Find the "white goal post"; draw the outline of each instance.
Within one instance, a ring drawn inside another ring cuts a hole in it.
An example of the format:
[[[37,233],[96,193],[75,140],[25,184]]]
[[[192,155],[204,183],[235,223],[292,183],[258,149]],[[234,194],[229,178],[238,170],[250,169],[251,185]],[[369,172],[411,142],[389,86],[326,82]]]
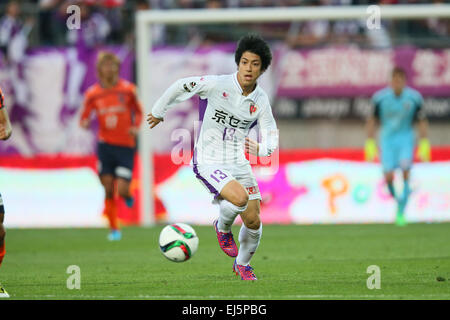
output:
[[[150,226],[155,223],[154,214],[154,205],[153,188],[154,172],[152,140],[152,135],[145,121],[147,114],[151,112],[152,105],[156,101],[151,101],[150,89],[152,42],[150,28],[151,24],[196,24],[266,22],[321,20],[319,19],[332,20],[368,19],[379,9],[381,19],[412,19],[435,18],[450,18],[450,4],[433,4],[431,5],[397,5],[375,6],[333,6],[311,7],[284,7],[262,8],[214,9],[156,10],[138,11],[136,15],[137,83],[139,97],[142,102],[144,110],[144,122],[140,129],[138,150],[141,164],[140,189],[141,204],[140,211],[143,225]]]

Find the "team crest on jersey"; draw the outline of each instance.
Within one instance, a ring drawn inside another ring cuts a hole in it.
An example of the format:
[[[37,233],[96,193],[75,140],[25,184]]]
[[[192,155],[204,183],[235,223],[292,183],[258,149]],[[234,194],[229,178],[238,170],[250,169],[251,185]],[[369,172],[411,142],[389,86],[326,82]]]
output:
[[[250,106],[249,111],[251,116],[254,112],[258,111],[257,110],[257,106],[253,103],[251,103]]]
[[[222,97],[226,99],[228,99],[229,95],[228,93],[224,91],[222,94]]]

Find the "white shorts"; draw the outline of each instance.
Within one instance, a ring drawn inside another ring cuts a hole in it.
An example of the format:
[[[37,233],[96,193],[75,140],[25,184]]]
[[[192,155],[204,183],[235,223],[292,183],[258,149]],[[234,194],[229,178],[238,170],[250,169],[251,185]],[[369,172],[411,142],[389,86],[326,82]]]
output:
[[[227,183],[233,180],[237,181],[246,189],[249,196],[249,200],[261,199],[258,185],[251,168],[250,164],[244,164],[240,165],[232,164],[229,165],[225,164],[209,165],[194,164],[193,170],[197,178],[206,188],[209,192],[213,194],[215,199],[219,196],[222,189]]]

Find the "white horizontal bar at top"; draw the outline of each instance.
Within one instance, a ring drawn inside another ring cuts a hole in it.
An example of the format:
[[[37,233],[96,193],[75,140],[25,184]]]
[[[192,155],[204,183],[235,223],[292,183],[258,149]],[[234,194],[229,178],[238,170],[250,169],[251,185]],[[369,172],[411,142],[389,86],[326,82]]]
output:
[[[163,10],[155,10],[137,11],[137,17],[138,23],[154,23],[175,24],[194,23],[198,24],[209,23],[223,23],[270,22],[314,20],[339,20],[368,18],[373,12],[367,12],[368,5],[359,6],[333,6],[311,7],[284,7],[262,8],[244,8],[222,9],[185,9]],[[404,19],[427,18],[442,18],[446,17],[450,18],[450,4],[432,4],[430,5],[385,5],[379,6],[381,11],[381,19]]]

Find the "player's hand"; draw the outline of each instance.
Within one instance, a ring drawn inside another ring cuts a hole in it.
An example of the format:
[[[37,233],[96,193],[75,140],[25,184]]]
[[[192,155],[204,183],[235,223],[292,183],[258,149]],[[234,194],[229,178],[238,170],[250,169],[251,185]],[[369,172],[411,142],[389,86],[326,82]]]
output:
[[[11,128],[2,124],[0,124],[0,140],[6,140],[11,136],[12,132]]]
[[[132,127],[130,127],[129,132],[132,136],[136,137],[137,136],[139,132],[139,128],[134,126]]]
[[[154,128],[157,125],[162,121],[165,121],[162,119],[154,117],[150,112],[147,116],[147,121],[150,127],[150,129]]]
[[[419,142],[417,150],[417,157],[423,162],[427,162],[431,160],[431,146],[429,141],[427,138],[423,138],[419,140]]]
[[[246,137],[245,140],[245,152],[250,154],[253,155],[258,156],[259,149],[259,145],[257,141],[253,140],[248,137]]]
[[[376,143],[375,139],[371,138],[368,138],[365,143],[364,154],[365,160],[368,161],[374,161],[377,156],[378,156],[378,152]]]

